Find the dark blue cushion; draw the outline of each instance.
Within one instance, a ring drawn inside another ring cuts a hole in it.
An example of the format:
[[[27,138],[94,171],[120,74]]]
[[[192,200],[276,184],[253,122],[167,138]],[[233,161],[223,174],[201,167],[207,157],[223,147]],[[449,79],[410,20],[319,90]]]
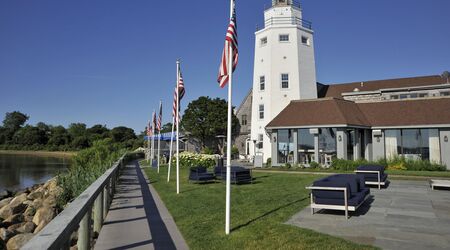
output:
[[[365,181],[378,182],[378,175],[374,173],[359,173],[358,175],[362,176],[365,180]],[[381,182],[385,182],[388,176],[387,174],[381,174],[380,176],[380,180]]]
[[[381,171],[379,172],[384,173],[385,167],[386,166],[378,165],[362,165],[357,167],[357,170],[370,171]]]
[[[321,187],[340,187],[347,188],[347,196],[349,199],[351,195],[350,188],[349,184],[345,181],[336,179],[337,180],[331,180],[325,179],[327,180],[319,180],[314,182],[312,186]],[[312,192],[314,197],[326,198],[335,199],[344,199],[344,193],[343,191],[333,190],[313,190]]]
[[[339,180],[344,181],[348,183],[350,187],[350,192],[353,194],[357,193],[361,190],[359,189],[360,183],[360,179],[357,175],[351,174],[337,174],[339,175],[334,175],[329,177],[329,180],[332,181]]]

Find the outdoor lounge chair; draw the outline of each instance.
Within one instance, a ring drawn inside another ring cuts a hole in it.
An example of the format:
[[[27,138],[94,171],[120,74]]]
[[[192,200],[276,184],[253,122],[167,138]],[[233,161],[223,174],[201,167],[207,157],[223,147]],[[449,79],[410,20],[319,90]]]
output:
[[[192,167],[190,168],[189,181],[201,182],[205,182],[213,180],[215,180],[215,176],[214,173],[212,173],[208,172],[206,167]]]
[[[236,166],[231,166],[231,182],[235,184],[251,183],[252,181],[252,176],[251,169],[247,169],[242,167]],[[226,180],[226,167],[217,166],[216,168],[215,166],[214,172],[217,178],[222,180]]]
[[[310,195],[311,201],[311,213],[314,214],[314,209],[344,210],[345,212],[346,219],[348,219],[348,211],[356,211],[370,196],[370,190],[366,187],[363,179],[356,175],[344,174],[340,174],[327,177],[313,182],[313,185],[305,188],[312,190]]]
[[[384,173],[385,167],[380,165],[362,165],[356,168],[358,169],[354,171],[357,175],[363,177],[365,181],[365,184],[370,185],[378,185],[378,188],[381,189],[381,186],[385,186],[387,182],[387,179],[388,175]]]

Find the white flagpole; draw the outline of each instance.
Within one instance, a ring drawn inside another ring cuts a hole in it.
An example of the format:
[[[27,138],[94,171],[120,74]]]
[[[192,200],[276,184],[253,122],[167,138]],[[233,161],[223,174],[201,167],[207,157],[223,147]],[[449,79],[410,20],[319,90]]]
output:
[[[152,136],[152,143],[151,158],[150,166],[153,167],[152,163],[153,163],[155,147],[154,141],[155,133],[155,129],[154,127],[155,125],[153,121]],[[153,118],[155,115],[155,110],[153,113]]]
[[[159,174],[160,170],[160,148],[161,132],[161,126],[158,130],[158,142],[157,159],[157,171]],[[158,123],[157,121],[158,125],[160,123],[159,119],[163,120],[162,119],[162,116],[161,118],[159,117],[160,113],[158,115]],[[160,101],[160,108],[159,112],[161,112],[162,101]]]
[[[147,146],[148,150],[146,156],[147,161],[149,161],[150,157],[150,150],[151,152],[150,143],[150,137],[148,132],[147,134]],[[150,131],[150,127],[148,127],[147,132]],[[150,125],[150,120],[148,124]]]
[[[232,118],[232,86],[233,64],[233,48],[230,44],[229,48],[228,67],[229,78],[228,87],[228,113],[227,136],[227,151],[226,174],[226,206],[225,231],[226,235],[230,235],[230,223],[231,191],[231,144]],[[233,5],[233,0],[230,0],[230,20],[232,19],[234,6]]]
[[[171,165],[172,157],[173,142],[174,126],[175,126],[174,122],[175,122],[173,117],[172,127],[171,136],[171,137],[169,153],[169,159],[167,182],[171,181],[170,180]]]
[[[176,103],[177,101],[176,116],[175,118],[176,122],[176,146],[177,154],[176,159],[177,157],[176,164],[176,169],[177,189],[177,194],[181,193],[180,192],[179,164],[179,80],[180,60],[177,60],[177,73],[176,92]]]

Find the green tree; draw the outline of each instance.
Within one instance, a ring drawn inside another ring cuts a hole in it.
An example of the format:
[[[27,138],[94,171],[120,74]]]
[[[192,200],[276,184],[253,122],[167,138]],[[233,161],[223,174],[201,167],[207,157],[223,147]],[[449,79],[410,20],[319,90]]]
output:
[[[52,146],[58,147],[62,146],[67,145],[70,143],[70,136],[66,129],[62,126],[57,126],[52,128],[51,129],[51,135],[48,141],[48,144]]]
[[[14,135],[12,140],[14,144],[27,146],[38,145],[38,144],[43,145],[45,140],[37,127],[29,126],[31,125],[27,125],[24,127],[19,129]]]
[[[36,124],[36,128],[38,129],[41,139],[40,137],[40,144],[45,145],[47,144],[49,139],[51,136],[51,126],[48,125],[43,122],[40,122]]]
[[[5,137],[6,135],[6,141],[7,141],[11,140],[14,135],[25,123],[29,118],[29,116],[18,111],[13,111],[15,112],[7,112],[3,121],[4,135]]]
[[[227,108],[228,110],[227,102],[223,99],[217,98],[213,99],[203,96],[196,100],[192,101],[188,106],[183,116],[182,123],[183,129],[190,132],[191,136],[199,140],[201,144],[202,148],[207,147],[216,148],[220,141],[216,136],[221,135],[226,135],[227,131]],[[232,136],[238,135],[240,127],[238,120],[233,111],[232,120]]]
[[[87,136],[86,125],[87,124],[81,123],[73,123],[69,125],[68,132],[72,138],[73,139],[75,139],[77,137]]]
[[[110,135],[113,141],[114,142],[118,143],[122,143],[126,142],[130,140],[133,140],[137,138],[135,134],[133,129],[122,126],[121,126],[113,128],[110,132]]]
[[[89,136],[91,142],[97,141],[97,140],[109,138],[109,129],[104,125],[97,124],[86,130]]]
[[[172,123],[170,122],[165,124],[164,124],[161,129],[161,133],[165,133],[173,131],[172,130]]]

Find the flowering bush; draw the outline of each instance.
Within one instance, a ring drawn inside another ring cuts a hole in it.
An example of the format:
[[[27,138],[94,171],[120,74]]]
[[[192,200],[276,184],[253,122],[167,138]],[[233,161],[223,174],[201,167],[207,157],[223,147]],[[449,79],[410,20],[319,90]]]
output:
[[[210,168],[215,166],[216,164],[216,156],[212,155],[201,154],[197,154],[188,152],[182,152],[179,157],[180,161],[180,167],[186,168],[200,166]],[[176,163],[176,153],[172,159],[172,165],[174,166]]]

